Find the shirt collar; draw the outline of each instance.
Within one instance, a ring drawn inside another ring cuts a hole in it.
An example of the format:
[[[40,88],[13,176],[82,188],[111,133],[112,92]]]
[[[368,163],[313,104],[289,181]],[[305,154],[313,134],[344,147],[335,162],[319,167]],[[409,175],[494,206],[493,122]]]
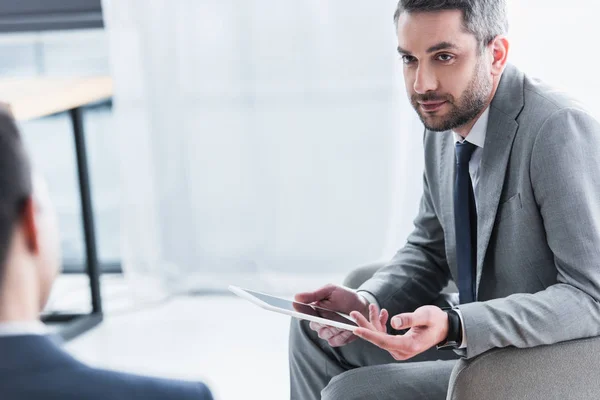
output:
[[[20,321],[16,322],[0,322],[0,337],[9,336],[36,335],[45,335],[49,333],[48,328],[44,324],[39,321]]]
[[[467,136],[464,140],[465,140],[483,149],[485,141],[489,116],[489,105],[484,112],[476,122],[471,130]],[[455,143],[459,142],[463,143],[463,138],[459,134],[454,131],[452,131],[454,138]]]

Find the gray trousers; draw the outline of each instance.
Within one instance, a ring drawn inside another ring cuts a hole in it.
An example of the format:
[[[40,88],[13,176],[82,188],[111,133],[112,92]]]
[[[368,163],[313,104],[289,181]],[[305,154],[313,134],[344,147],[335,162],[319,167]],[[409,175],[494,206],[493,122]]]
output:
[[[420,399],[445,400],[451,373],[458,357],[453,351],[439,351],[434,348],[427,351],[406,362],[399,362],[393,359],[389,353],[366,341],[359,339],[345,346],[333,348],[310,329],[307,321],[292,318],[289,349],[291,392],[291,400],[334,399],[338,400],[369,399],[385,400]]]

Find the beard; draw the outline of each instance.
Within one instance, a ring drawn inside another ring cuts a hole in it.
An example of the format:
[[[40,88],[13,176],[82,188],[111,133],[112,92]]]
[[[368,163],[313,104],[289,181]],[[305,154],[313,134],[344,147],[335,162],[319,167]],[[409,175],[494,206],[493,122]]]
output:
[[[424,95],[415,94],[411,96],[411,103],[425,127],[430,131],[441,132],[455,129],[466,124],[476,118],[486,106],[493,84],[492,79],[487,72],[481,59],[475,67],[475,72],[467,88],[457,101],[452,95],[441,95],[434,92],[422,94]],[[450,108],[449,112],[445,116],[437,117],[429,115],[422,110],[418,103],[427,101],[446,101]]]

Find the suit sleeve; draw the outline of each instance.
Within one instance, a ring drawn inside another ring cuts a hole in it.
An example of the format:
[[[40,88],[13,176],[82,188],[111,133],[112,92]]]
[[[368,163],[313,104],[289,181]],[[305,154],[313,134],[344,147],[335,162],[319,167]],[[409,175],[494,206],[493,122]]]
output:
[[[414,222],[414,229],[410,235],[404,247],[398,251],[388,265],[380,270],[370,279],[363,284],[358,290],[367,291],[375,297],[380,306],[387,309],[391,315],[412,311],[422,305],[429,304],[438,297],[441,291],[448,283],[450,274],[445,254],[444,232],[434,210],[426,174],[424,174],[424,188],[417,217]]]
[[[538,208],[543,220],[547,242],[554,256],[554,262],[557,273],[557,283],[535,294],[516,294],[503,298],[460,306],[468,339],[466,357],[471,358],[493,348],[512,346],[523,348],[600,335],[600,125],[591,117],[582,111],[574,109],[562,109],[554,113],[543,125],[538,133],[532,150],[530,170],[532,184]]]

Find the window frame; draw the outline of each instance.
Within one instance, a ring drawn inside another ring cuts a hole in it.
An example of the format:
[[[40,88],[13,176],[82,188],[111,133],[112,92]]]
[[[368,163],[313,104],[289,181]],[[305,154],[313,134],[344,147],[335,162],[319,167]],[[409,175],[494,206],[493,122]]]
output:
[[[35,31],[62,30],[98,28],[104,28],[102,13],[101,0],[20,0],[8,2],[0,2],[0,33],[9,33]]]

